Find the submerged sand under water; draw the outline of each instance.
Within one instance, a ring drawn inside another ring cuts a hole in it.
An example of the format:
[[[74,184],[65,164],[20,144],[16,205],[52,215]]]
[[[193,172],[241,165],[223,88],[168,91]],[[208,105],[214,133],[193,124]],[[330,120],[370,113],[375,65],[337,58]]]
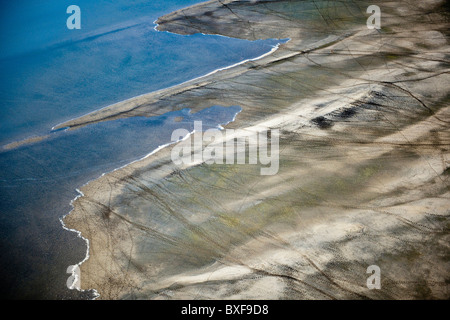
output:
[[[449,160],[450,139],[448,11],[444,1],[378,1],[382,11],[382,30],[369,30],[366,26],[366,2],[291,1],[210,1],[158,19],[159,29],[184,34],[200,32],[236,36],[247,39],[291,38],[272,55],[174,87],[111,106],[62,125],[77,127],[88,123],[135,116],[151,116],[188,107],[196,111],[215,105],[241,105],[242,111],[227,128],[248,128],[256,125],[280,130],[280,169],[276,176],[260,176],[260,167],[249,165],[201,165],[178,167],[170,160],[171,146],[147,158],[105,175],[82,188],[83,196],[74,201],[74,210],[64,221],[67,226],[80,231],[90,242],[90,257],[81,267],[82,289],[97,289],[101,299],[355,299],[388,299],[449,298]],[[370,264],[381,268],[381,290],[369,290],[366,284]]]

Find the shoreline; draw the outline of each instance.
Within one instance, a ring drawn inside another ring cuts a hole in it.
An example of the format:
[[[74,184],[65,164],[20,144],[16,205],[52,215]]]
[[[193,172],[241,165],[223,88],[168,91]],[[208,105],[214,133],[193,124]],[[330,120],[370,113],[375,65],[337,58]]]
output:
[[[112,104],[90,112],[84,115],[76,117],[58,124],[51,128],[52,131],[73,129],[94,123],[104,121],[108,121],[120,118],[121,115],[131,112],[136,108],[143,107],[140,105],[142,99],[146,103],[150,103],[155,102],[163,96],[170,95],[175,95],[191,89],[204,86],[208,84],[207,79],[221,71],[234,71],[239,74],[240,71],[234,68],[243,66],[250,62],[256,62],[263,59],[273,57],[274,53],[280,50],[280,46],[288,44],[292,39],[279,39],[287,41],[274,46],[269,52],[255,58],[246,59],[240,62],[224,67],[216,69],[206,74],[169,87],[140,95],[118,102]],[[322,43],[318,46],[326,46],[338,41],[340,37],[330,36],[322,40],[326,43]],[[294,54],[281,57],[280,60],[289,58],[299,53]],[[165,111],[160,112],[154,111],[152,115],[163,115]],[[307,47],[304,52],[317,49],[316,47]],[[231,73],[230,77],[234,77],[236,74]],[[212,81],[221,80],[216,78],[215,80],[213,76]],[[275,56],[274,63],[278,60]],[[223,74],[224,78],[229,75]],[[249,71],[246,68],[243,72]],[[199,80],[205,80],[203,83]]]
[[[254,62],[269,56],[278,50],[281,44],[288,43],[290,39],[279,39],[282,40],[286,40],[286,42],[280,43],[272,47],[270,51],[254,58],[249,58],[228,66],[216,69],[206,74],[169,87],[146,93],[129,98],[106,106],[62,122],[51,127],[49,134],[38,136],[33,136],[20,140],[11,142],[0,146],[0,151],[9,151],[22,146],[40,142],[50,137],[51,134],[62,130],[70,130],[82,126],[87,125],[92,122],[71,125],[71,123],[76,123],[84,119],[120,105],[131,103],[142,98],[146,98],[151,95],[157,95],[157,94],[183,87],[191,83],[213,75],[219,72],[231,69],[249,62]]]
[[[290,39],[279,39],[280,41],[287,40],[284,42],[280,42],[276,45],[272,46],[271,50],[261,55],[254,58],[249,58],[227,66],[215,69],[205,74],[168,87],[141,94],[116,102],[75,117],[63,121],[52,126],[49,133],[38,135],[33,135],[19,140],[15,140],[2,145],[0,145],[0,152],[5,152],[22,146],[36,143],[46,139],[53,133],[62,130],[68,130],[91,123],[89,122],[78,125],[71,125],[71,123],[76,123],[81,120],[110,109],[120,105],[131,103],[142,98],[146,98],[151,95],[157,95],[177,88],[181,88],[189,84],[189,83],[198,81],[208,77],[218,72],[222,71],[250,62],[259,60],[274,53],[283,44],[289,42]],[[153,29],[159,32],[169,32],[167,31],[161,31],[157,29],[158,25],[156,22],[159,18],[153,22],[155,25]],[[212,35],[227,38],[233,38],[217,34],[210,34],[202,33],[203,35],[210,36]],[[200,2],[195,5],[200,5],[206,2]],[[179,10],[173,11],[175,12],[180,11]]]

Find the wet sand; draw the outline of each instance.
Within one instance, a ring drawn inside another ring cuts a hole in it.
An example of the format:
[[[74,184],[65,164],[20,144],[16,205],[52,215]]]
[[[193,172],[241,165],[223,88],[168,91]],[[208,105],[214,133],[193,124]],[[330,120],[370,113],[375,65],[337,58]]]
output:
[[[67,227],[78,230],[90,241],[90,257],[81,267],[82,289],[97,289],[101,299],[388,299],[449,299],[449,183],[450,139],[448,11],[444,1],[380,1],[382,29],[370,31],[366,26],[368,2],[258,1],[210,1],[160,17],[158,30],[187,34],[199,32],[236,36],[251,40],[263,38],[291,38],[272,55],[180,85],[123,102],[61,125],[75,128],[89,123],[133,116],[152,116],[189,107],[195,112],[213,105],[241,105],[242,111],[227,128],[251,129],[256,126],[280,129],[280,169],[276,176],[260,176],[260,166],[203,164],[181,168],[174,165],[170,156],[172,145],[147,158],[101,177],[80,189],[85,194],[74,202],[74,210],[64,221]],[[378,265],[381,270],[381,290],[369,290],[366,285],[369,265]]]

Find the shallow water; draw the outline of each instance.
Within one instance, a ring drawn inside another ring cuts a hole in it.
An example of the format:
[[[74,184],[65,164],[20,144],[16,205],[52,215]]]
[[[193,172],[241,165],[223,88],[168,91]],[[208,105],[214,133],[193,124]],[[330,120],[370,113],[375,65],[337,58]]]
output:
[[[20,4],[2,4],[2,13],[0,37],[2,45],[0,55],[0,145],[31,136],[44,134],[54,125],[122,100],[177,84],[244,60],[257,57],[271,50],[279,41],[271,40],[250,41],[200,34],[184,36],[154,30],[154,21],[160,16],[171,11],[200,1],[172,0],[166,1],[119,1],[112,4],[107,1],[78,1],[81,11],[81,30],[67,30],[66,25],[66,6],[59,1],[53,0],[37,5],[35,1],[28,0]]]

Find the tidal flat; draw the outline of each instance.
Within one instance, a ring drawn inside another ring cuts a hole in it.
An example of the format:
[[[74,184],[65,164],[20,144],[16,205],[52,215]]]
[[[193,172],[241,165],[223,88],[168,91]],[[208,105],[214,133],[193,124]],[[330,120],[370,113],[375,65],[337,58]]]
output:
[[[90,243],[90,258],[81,265],[82,289],[96,289],[100,299],[449,299],[450,264],[449,199],[450,134],[449,79],[449,9],[446,1],[377,1],[382,11],[381,30],[366,27],[368,1],[217,1],[213,0],[177,11],[158,19],[158,30],[182,34],[217,34],[251,40],[275,38],[290,40],[269,56],[172,87],[119,103],[61,125],[76,128],[91,123],[130,117],[150,117],[188,108],[196,112],[214,105],[239,106],[243,109],[226,128],[245,129],[261,126],[280,130],[279,173],[272,176],[261,176],[257,165],[202,164],[179,167],[172,162],[170,145],[148,157],[105,175],[81,188],[83,195],[73,202],[74,210],[63,219],[67,227],[78,230]],[[366,284],[367,266],[378,265],[381,271],[381,289],[369,290]]]

